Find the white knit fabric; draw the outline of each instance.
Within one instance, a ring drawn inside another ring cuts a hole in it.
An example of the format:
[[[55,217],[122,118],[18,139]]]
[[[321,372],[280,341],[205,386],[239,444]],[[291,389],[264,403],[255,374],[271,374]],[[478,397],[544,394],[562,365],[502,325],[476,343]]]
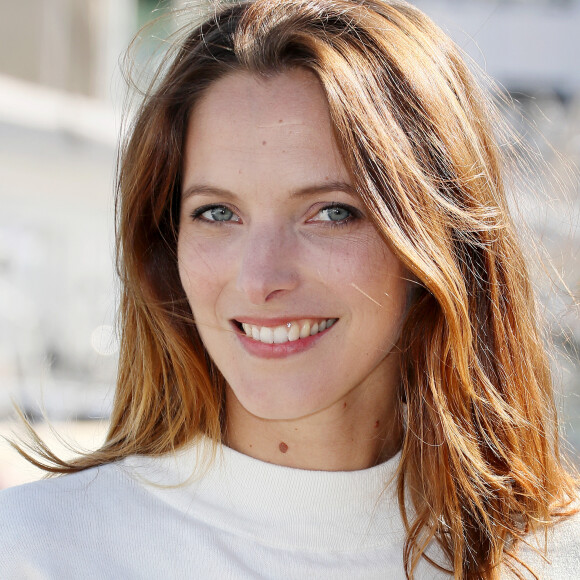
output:
[[[264,463],[224,447],[207,471],[192,477],[195,465],[199,463],[199,445],[172,456],[157,458],[138,457],[75,474],[13,488],[0,492],[0,576],[1,580],[28,579],[229,579],[382,579],[395,580],[404,578],[402,561],[404,534],[393,486],[380,493],[395,474],[398,457],[374,468],[352,472],[305,471]],[[550,540],[551,567],[532,554],[525,555],[544,579],[580,579],[580,521],[576,517],[557,527]],[[423,562],[416,577],[431,580],[449,577]]]

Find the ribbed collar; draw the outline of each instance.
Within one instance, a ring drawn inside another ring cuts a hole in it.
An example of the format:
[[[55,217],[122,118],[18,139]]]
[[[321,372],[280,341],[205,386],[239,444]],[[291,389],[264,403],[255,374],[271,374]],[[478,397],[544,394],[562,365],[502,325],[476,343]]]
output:
[[[207,470],[199,469],[212,446],[203,442],[176,453],[156,458],[139,456],[127,459],[122,463],[131,476],[141,482],[153,496],[188,516],[229,532],[269,545],[291,549],[318,551],[338,550],[353,551],[381,546],[390,546],[401,541],[404,532],[394,491],[399,455],[380,465],[364,470],[344,472],[313,471],[290,468],[260,461],[223,446]]]

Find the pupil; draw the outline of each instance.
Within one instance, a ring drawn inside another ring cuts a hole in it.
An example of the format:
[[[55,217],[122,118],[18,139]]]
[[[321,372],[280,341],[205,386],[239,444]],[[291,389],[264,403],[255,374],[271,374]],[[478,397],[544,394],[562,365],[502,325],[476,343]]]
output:
[[[344,220],[348,218],[348,211],[347,209],[338,207],[339,208],[332,208],[329,213],[329,216],[332,221],[340,221]]]
[[[229,209],[222,207],[218,207],[220,208],[214,208],[211,213],[212,214],[212,218],[216,221],[226,221],[230,219],[232,214],[232,213]]]

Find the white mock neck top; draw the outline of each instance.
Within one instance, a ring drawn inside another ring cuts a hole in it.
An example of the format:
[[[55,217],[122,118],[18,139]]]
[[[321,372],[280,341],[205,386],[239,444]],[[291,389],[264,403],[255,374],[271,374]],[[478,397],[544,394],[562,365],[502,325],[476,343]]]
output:
[[[360,471],[332,472],[301,470],[265,463],[222,446],[206,470],[202,468],[210,446],[202,443],[170,455],[155,458],[139,456],[71,475],[45,480],[0,492],[0,577],[4,580],[130,579],[191,578],[225,580],[233,579],[404,580],[403,565],[404,530],[396,497],[396,477],[399,455],[376,467]],[[551,566],[544,565],[539,557],[525,556],[537,569],[542,579],[574,578],[580,563],[580,521],[575,517],[553,531],[550,546]],[[434,580],[450,577],[422,561],[416,571],[415,580]]]
[[[311,551],[361,551],[391,545],[393,536],[402,533],[396,500],[392,493],[396,485],[388,486],[396,477],[399,455],[378,466],[359,471],[337,472],[302,470],[266,463],[222,446],[210,470],[201,476],[195,474],[192,469],[198,462],[198,449],[192,448],[161,458],[132,457],[124,462],[128,474],[147,485],[150,493],[158,500],[185,514],[205,522],[223,531],[241,536],[252,542],[262,543],[276,548]],[[180,486],[167,489],[156,487],[156,483]]]

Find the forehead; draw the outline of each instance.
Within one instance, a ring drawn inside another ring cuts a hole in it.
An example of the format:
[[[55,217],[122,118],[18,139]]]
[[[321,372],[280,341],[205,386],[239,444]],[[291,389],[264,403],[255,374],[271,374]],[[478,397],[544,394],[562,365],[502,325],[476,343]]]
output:
[[[311,72],[305,69],[296,68],[266,77],[243,71],[234,72],[219,79],[209,87],[195,107],[192,116],[194,126],[201,126],[204,119],[214,118],[230,113],[229,121],[233,126],[250,124],[262,129],[275,128],[281,124],[286,126],[293,123],[298,124],[305,122],[322,126],[330,122],[325,94],[317,77]]]
[[[275,186],[298,189],[307,185],[306,181],[350,181],[334,137],[327,101],[320,83],[314,74],[302,69],[293,69],[265,78],[246,72],[231,73],[215,82],[196,105],[189,120],[184,162],[184,189],[192,179],[235,190],[246,186],[271,188]]]

